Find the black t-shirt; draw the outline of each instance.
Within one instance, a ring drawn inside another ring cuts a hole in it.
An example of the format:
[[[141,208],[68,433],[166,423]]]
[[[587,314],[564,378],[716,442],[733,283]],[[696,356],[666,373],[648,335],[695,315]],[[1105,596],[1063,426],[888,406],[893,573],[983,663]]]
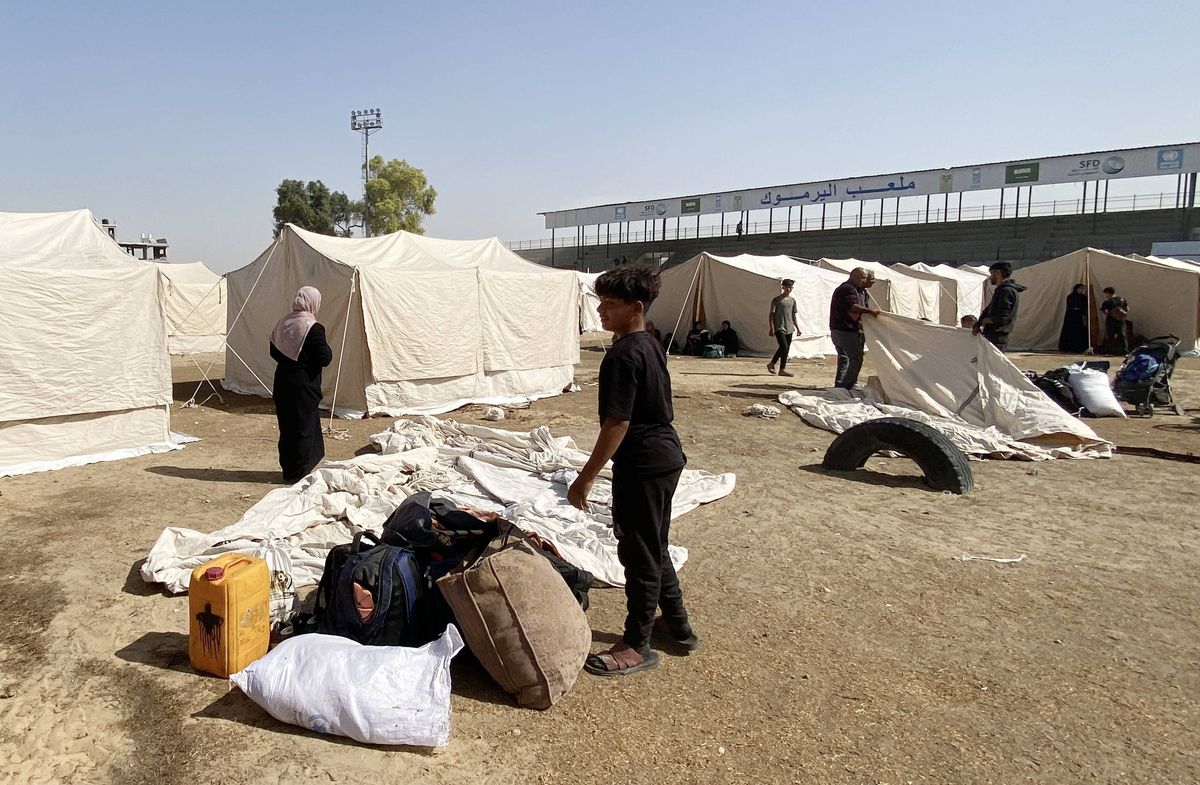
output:
[[[687,462],[673,424],[673,410],[670,379],[663,347],[643,330],[624,336],[612,344],[600,366],[598,411],[601,422],[607,417],[630,422],[629,429],[613,458],[614,469],[639,472],[650,475],[667,473],[682,468]]]
[[[1101,306],[1100,310],[1107,316],[1115,318],[1110,312],[1115,308],[1119,308],[1128,311],[1128,304],[1125,298],[1120,296],[1115,296],[1104,301]]]

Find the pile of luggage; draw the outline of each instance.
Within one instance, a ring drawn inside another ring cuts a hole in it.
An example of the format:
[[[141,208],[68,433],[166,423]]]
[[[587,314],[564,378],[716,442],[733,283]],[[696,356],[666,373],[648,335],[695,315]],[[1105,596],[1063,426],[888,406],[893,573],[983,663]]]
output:
[[[311,612],[299,614],[288,581],[271,578],[287,571],[267,567],[270,560],[232,553],[194,570],[191,586],[191,660],[197,669],[227,677],[279,720],[372,743],[439,746],[449,741],[449,661],[465,644],[489,674],[523,706],[545,710],[572,688],[590,650],[591,632],[585,614],[593,576],[563,560],[553,547],[509,523],[498,514],[459,506],[425,492],[408,497],[389,517],[378,537],[365,531],[329,552]],[[285,640],[267,655],[270,622],[289,632]]]

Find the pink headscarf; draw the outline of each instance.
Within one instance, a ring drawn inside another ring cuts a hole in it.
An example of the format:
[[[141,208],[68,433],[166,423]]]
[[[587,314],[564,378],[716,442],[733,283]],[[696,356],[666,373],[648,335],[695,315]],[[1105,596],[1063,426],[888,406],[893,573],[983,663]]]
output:
[[[291,313],[279,320],[272,331],[271,342],[281,353],[293,360],[297,360],[302,349],[308,332],[316,321],[316,315],[321,305],[321,294],[315,287],[305,286],[299,289],[293,301]]]

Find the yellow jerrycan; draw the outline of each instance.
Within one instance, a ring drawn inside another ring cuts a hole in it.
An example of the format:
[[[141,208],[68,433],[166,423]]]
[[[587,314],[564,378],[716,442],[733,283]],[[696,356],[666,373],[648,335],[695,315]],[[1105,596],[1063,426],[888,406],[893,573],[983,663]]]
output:
[[[189,654],[192,667],[199,671],[226,678],[267,653],[270,637],[269,601],[270,597],[270,574],[265,560],[239,553],[229,553],[193,569],[189,586]]]

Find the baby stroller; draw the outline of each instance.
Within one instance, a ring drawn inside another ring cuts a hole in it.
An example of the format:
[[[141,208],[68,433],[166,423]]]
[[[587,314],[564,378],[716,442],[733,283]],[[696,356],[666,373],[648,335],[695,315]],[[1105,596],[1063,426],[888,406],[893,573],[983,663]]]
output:
[[[1112,385],[1115,396],[1120,400],[1134,404],[1139,415],[1151,416],[1156,405],[1171,407],[1175,414],[1182,415],[1184,410],[1173,398],[1170,382],[1178,357],[1179,337],[1168,335],[1150,339],[1132,349],[1121,368],[1117,373]]]

